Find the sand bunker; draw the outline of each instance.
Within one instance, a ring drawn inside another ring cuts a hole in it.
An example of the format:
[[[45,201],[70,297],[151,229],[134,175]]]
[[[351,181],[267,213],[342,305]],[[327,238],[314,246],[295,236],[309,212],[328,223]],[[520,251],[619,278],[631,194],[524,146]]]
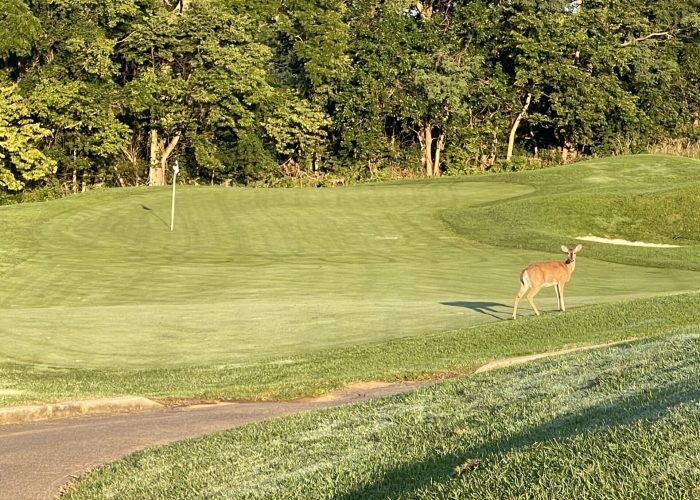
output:
[[[582,237],[578,237],[575,239],[579,240],[596,242],[609,244],[641,247],[664,248],[679,248],[680,245],[649,243],[637,241],[630,241],[622,239],[612,239],[593,236],[586,236]]]

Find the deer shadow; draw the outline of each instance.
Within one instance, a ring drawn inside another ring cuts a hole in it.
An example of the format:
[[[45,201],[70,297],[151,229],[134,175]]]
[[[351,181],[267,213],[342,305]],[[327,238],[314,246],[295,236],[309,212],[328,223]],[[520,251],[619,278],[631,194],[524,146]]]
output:
[[[152,215],[156,218],[167,227],[169,227],[169,224],[161,217],[151,208],[143,204],[140,204],[141,208],[145,211]]]
[[[476,312],[490,316],[497,319],[505,319],[509,317],[511,306],[502,303],[479,301],[452,301],[448,302],[440,302],[441,305],[466,308]],[[496,308],[508,308],[506,311],[494,309]],[[505,316],[498,315],[500,314],[505,314]]]

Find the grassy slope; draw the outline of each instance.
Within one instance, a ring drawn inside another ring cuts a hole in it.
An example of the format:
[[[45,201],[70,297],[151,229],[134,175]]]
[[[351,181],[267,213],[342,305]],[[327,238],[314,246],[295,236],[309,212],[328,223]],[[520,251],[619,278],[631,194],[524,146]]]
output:
[[[525,262],[554,255],[506,248],[553,249],[592,229],[576,223],[597,206],[578,205],[572,213],[559,212],[561,196],[633,196],[694,188],[699,164],[695,161],[660,157],[627,157],[511,176],[385,185],[333,190],[257,190],[200,188],[180,190],[178,229],[171,234],[162,219],[169,209],[169,192],[160,190],[108,191],[46,204],[2,208],[0,212],[3,252],[0,303],[0,404],[129,393],[158,396],[275,397],[317,392],[353,379],[414,377],[437,371],[461,370],[500,355],[535,351],[570,343],[570,337],[540,338],[511,350],[487,341],[473,330],[444,332],[508,316],[517,274]],[[674,269],[679,264],[700,257],[697,244],[677,250],[620,249],[587,243],[569,291],[568,307],[698,288],[697,273]],[[452,339],[470,348],[443,352],[424,364],[414,350],[431,331],[429,339]],[[650,261],[664,269],[643,268],[608,263],[601,260]],[[555,308],[554,293],[543,292],[538,301],[543,310]],[[353,368],[334,370],[331,365],[334,359],[346,359]],[[462,234],[461,238],[438,220],[440,213]],[[419,334],[421,338],[386,344],[390,340]],[[475,241],[504,245],[489,248]]]
[[[623,238],[628,240],[682,245],[681,248],[662,251],[658,249],[616,246],[599,243],[585,243],[585,255],[591,258],[620,263],[700,271],[700,212],[696,209],[700,202],[699,161],[659,156],[634,156],[592,161],[572,167],[560,167],[543,172],[539,171],[503,176],[498,181],[523,183],[535,188],[535,195],[445,213],[444,218],[458,233],[477,241],[501,247],[547,250],[562,240],[573,241],[576,237],[590,235],[609,238]],[[492,221],[491,227],[481,224],[483,220]]]
[[[401,397],[270,421],[138,454],[109,466],[79,484],[69,498],[222,498],[343,498],[690,498],[699,494],[700,476],[697,459],[700,452],[700,334],[676,335],[542,361],[525,366],[450,381]]]

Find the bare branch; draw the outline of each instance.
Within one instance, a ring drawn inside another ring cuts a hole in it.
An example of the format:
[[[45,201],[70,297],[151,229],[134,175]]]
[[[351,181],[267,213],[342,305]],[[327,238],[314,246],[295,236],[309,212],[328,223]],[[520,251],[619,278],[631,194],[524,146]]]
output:
[[[657,32],[653,33],[640,37],[629,40],[621,44],[622,47],[626,47],[638,42],[649,40],[651,39],[665,37],[666,40],[674,37],[674,33],[670,31],[666,31],[662,32]]]
[[[526,114],[529,108],[532,97],[532,93],[527,93],[526,101],[521,111],[516,118],[511,129],[509,139],[506,159],[507,161],[511,159],[514,146],[515,138],[517,130],[522,119]]]
[[[181,133],[180,132],[176,132],[175,136],[172,138],[167,146],[164,150],[163,155],[163,161],[167,161],[167,160],[170,156],[177,145],[181,137]]]

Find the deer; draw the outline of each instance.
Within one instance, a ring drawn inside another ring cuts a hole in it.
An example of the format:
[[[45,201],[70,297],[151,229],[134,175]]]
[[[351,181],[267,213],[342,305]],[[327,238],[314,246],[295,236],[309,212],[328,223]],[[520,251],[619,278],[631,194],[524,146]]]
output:
[[[561,246],[561,251],[568,255],[564,262],[558,261],[550,261],[530,264],[520,272],[520,288],[516,296],[513,310],[512,319],[516,319],[518,305],[524,294],[530,290],[527,294],[527,299],[538,317],[540,314],[533,300],[535,295],[539,292],[542,287],[554,286],[558,301],[559,310],[565,313],[564,294],[565,284],[569,281],[575,268],[575,260],[576,254],[582,249],[582,245],[580,244],[572,249],[564,245]]]

